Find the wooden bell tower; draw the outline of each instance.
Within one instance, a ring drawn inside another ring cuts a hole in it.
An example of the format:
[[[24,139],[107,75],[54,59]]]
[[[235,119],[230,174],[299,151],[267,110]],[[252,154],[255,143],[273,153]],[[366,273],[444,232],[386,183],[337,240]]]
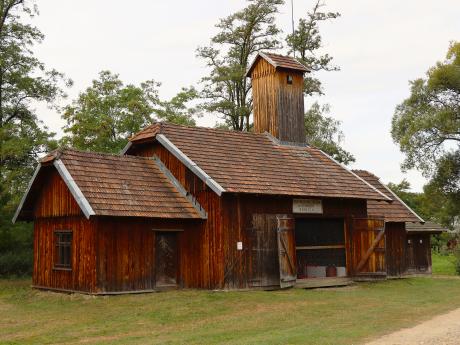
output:
[[[303,81],[303,74],[309,70],[292,57],[260,52],[256,57],[248,70],[246,76],[251,78],[253,99],[254,129],[255,133],[262,133],[267,132],[281,141],[299,143],[305,143],[304,112]]]

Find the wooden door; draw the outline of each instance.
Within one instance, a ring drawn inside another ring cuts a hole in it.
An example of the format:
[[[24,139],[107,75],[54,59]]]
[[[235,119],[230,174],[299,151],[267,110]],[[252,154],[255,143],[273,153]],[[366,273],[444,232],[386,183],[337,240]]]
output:
[[[360,219],[353,219],[352,224],[352,250],[353,272],[355,276],[373,276],[386,275],[385,254],[385,224],[383,219],[377,219],[364,218]]]
[[[284,215],[277,215],[277,229],[278,251],[279,264],[280,282],[280,287],[285,288],[294,286],[297,278],[296,257],[296,248],[294,230],[294,226],[295,222],[294,218]]]
[[[156,287],[169,287],[176,286],[177,282],[178,263],[177,250],[177,232],[156,232],[156,244],[155,248],[156,252],[155,277]]]
[[[251,241],[250,273],[250,277],[249,285],[252,287],[273,288],[278,287],[279,283],[278,253],[277,230],[277,219],[275,214],[253,214],[252,219],[252,228],[249,229]]]
[[[406,259],[405,261],[406,253],[406,234],[405,227],[403,222],[391,222],[385,224],[385,245],[386,259],[387,275],[393,277],[398,277],[403,275],[406,270]]]

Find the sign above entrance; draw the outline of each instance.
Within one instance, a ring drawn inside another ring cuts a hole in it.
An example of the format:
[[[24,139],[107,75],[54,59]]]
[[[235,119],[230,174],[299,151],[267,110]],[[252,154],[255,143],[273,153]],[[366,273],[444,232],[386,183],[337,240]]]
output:
[[[322,201],[318,199],[293,199],[293,213],[314,214],[323,214]]]

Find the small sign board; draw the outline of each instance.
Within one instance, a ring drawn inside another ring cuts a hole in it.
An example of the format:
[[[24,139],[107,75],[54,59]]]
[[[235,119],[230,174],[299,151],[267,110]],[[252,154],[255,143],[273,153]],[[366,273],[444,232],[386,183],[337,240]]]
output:
[[[322,200],[316,199],[293,199],[293,213],[312,214],[322,214],[323,212],[322,204]]]

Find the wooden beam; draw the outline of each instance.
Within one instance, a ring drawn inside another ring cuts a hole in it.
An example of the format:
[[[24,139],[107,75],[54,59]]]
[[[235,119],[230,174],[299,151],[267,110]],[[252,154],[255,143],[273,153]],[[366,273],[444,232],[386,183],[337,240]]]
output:
[[[381,240],[384,235],[385,232],[384,229],[380,231],[372,244],[369,248],[364,256],[360,261],[357,266],[356,271],[356,273],[360,273],[359,272],[366,263],[372,253],[380,240]]]

